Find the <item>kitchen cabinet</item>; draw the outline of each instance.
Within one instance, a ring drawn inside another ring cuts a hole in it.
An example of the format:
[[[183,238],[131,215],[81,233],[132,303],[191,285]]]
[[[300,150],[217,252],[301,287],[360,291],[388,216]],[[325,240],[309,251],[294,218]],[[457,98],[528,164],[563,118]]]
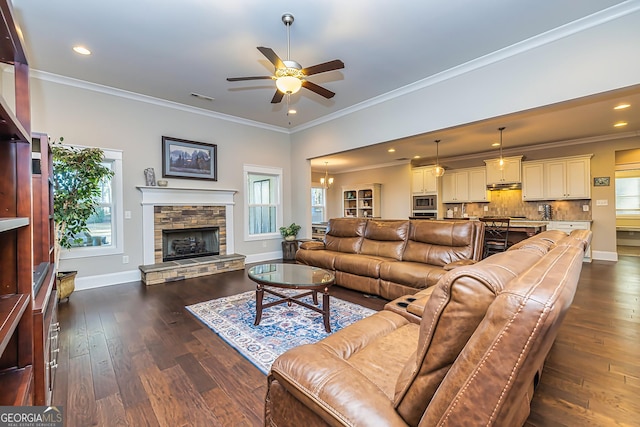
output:
[[[500,158],[486,160],[484,161],[486,165],[486,185],[500,184],[519,183],[521,182],[521,164],[522,156],[515,156],[513,157],[503,157],[504,163],[504,167],[501,169],[499,165]]]
[[[522,189],[522,197],[523,201],[550,200],[590,199],[590,161],[591,155],[584,155],[564,158],[558,158],[528,162],[523,162],[522,169],[523,176]]]
[[[342,187],[343,201],[343,211],[345,217],[359,217],[368,218],[381,216],[381,184],[363,184],[355,186]]]
[[[480,167],[447,171],[442,178],[442,203],[489,202],[488,193],[486,187],[486,173],[485,168]]]
[[[544,162],[524,162],[522,165],[522,198],[524,201],[545,200],[544,173]]]
[[[437,193],[437,177],[433,174],[434,166],[430,166],[426,167],[412,168],[412,195],[434,194]]]
[[[549,199],[557,200],[568,199],[590,199],[590,156],[586,157],[575,157],[558,159],[547,161],[546,165],[545,178],[546,184],[545,188],[546,192],[545,196]]]
[[[574,229],[590,230],[591,222],[589,221],[549,221],[547,225],[547,230],[559,230],[563,231],[569,235]],[[589,246],[585,252],[585,255],[582,262],[591,262],[591,247]]]

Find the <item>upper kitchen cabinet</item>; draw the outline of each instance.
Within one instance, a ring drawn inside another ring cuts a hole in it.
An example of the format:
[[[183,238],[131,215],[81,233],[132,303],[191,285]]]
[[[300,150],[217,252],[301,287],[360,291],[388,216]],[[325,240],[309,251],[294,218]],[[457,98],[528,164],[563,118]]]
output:
[[[442,203],[485,202],[489,201],[486,186],[486,172],[484,167],[473,168],[454,170],[448,171],[442,178]]]
[[[522,197],[524,201],[545,200],[590,199],[590,163],[591,155],[584,155],[574,157],[558,158],[539,161],[524,162],[522,168],[523,173],[522,192]]]
[[[425,167],[412,168],[412,195],[437,194],[437,179],[434,173],[434,166],[429,166]]]
[[[486,165],[486,185],[493,185],[519,183],[521,182],[521,164],[522,156],[516,156],[512,157],[503,157],[504,165],[501,169],[499,165],[500,160],[499,158],[487,160],[484,161]]]
[[[590,161],[591,155],[586,157],[574,157],[561,159],[557,159],[547,162],[545,176],[546,184],[545,186],[547,198],[556,200],[563,199],[590,199]]]

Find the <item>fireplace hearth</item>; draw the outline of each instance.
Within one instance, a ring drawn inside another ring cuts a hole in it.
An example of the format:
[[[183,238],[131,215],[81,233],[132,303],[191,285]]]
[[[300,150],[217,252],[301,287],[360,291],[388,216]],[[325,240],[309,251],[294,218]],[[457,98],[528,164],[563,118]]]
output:
[[[219,232],[219,227],[199,227],[201,228],[178,229],[168,229],[162,230],[162,255],[163,262],[173,261],[183,259],[219,255],[220,251]]]

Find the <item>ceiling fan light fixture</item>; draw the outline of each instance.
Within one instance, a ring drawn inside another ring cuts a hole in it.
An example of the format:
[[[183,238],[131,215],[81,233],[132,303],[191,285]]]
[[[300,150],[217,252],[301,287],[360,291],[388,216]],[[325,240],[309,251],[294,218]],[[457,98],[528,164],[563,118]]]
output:
[[[300,90],[302,86],[302,82],[299,78],[288,75],[276,78],[276,85],[279,91],[285,94],[295,94]]]

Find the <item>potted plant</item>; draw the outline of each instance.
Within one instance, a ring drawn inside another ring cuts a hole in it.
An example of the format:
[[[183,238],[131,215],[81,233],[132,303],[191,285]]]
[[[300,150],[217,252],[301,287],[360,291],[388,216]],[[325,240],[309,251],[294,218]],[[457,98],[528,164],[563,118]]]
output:
[[[83,240],[77,236],[89,231],[87,223],[91,216],[97,214],[98,198],[101,193],[101,181],[113,177],[113,171],[103,164],[104,154],[100,148],[79,148],[62,145],[64,138],[61,137],[58,142],[54,142],[51,147],[53,163],[53,189],[55,236],[55,264],[58,269],[59,263],[61,248],[68,249]],[[58,272],[58,300],[68,298],[75,288],[74,279],[77,272]]]
[[[286,227],[280,227],[279,230],[284,239],[284,240],[289,241],[295,240],[296,237],[302,226],[295,224],[295,222],[290,225]]]

